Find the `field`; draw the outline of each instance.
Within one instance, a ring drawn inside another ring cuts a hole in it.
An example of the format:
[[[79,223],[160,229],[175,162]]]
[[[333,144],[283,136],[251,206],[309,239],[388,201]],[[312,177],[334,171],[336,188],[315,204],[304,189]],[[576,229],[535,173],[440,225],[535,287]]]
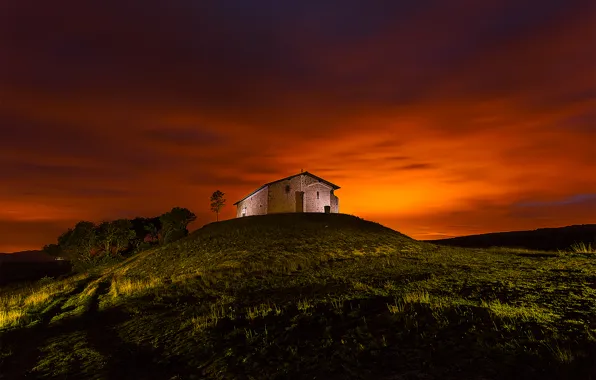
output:
[[[138,254],[121,263],[66,278],[0,288],[0,379],[37,378],[162,379],[282,379],[293,378],[316,379],[596,379],[596,254],[590,253],[541,252],[506,249],[469,249],[440,246],[417,241],[382,226],[349,215],[295,214],[244,218],[207,225],[181,241]]]

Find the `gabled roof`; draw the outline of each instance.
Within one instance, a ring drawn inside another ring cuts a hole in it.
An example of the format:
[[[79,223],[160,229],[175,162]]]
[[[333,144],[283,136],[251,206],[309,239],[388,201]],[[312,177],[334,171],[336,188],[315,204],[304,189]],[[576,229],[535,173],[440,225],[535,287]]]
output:
[[[307,171],[300,173],[271,182],[265,184],[255,190],[240,200],[232,205],[237,205],[237,204],[255,194],[261,190],[273,184],[284,181],[289,180],[295,177],[302,175],[307,175],[317,180],[330,186],[335,190],[339,189],[340,187],[332,183],[312,174]]]

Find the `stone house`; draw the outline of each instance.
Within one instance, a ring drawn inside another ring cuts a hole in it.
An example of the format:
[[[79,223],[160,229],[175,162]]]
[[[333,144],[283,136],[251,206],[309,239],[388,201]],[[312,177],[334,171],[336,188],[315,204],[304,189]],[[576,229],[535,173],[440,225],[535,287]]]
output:
[[[305,171],[282,179],[265,184],[234,204],[237,208],[237,217],[278,213],[306,212],[333,213],[339,213],[339,203],[338,198],[333,192],[341,187]]]

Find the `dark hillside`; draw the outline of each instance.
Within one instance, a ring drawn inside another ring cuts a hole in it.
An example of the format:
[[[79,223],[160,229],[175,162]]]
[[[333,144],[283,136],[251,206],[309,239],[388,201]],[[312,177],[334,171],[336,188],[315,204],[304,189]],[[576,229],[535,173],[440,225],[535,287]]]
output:
[[[482,248],[495,247],[506,247],[548,251],[566,250],[573,244],[582,242],[586,244],[596,245],[596,224],[588,224],[584,225],[578,225],[556,228],[544,228],[535,230],[523,231],[502,232],[473,235],[444,239],[428,241],[437,244],[464,247]]]
[[[323,262],[333,261],[365,255],[385,255],[403,251],[420,252],[425,245],[387,227],[349,215],[339,214],[303,213],[305,214],[278,214],[246,217],[209,224],[194,232],[185,239],[162,248],[155,249],[143,254],[143,260],[127,271],[142,276],[151,268],[158,267],[163,274],[177,275],[204,270],[284,272],[317,265]]]
[[[30,251],[25,251],[10,253],[0,253],[0,262],[12,262],[16,261],[23,262],[43,262],[54,261],[53,257],[41,251],[34,250]]]
[[[139,253],[119,263],[54,281],[44,281],[26,286],[0,287],[0,378],[57,379],[355,379],[537,379],[595,379],[596,368],[596,256],[587,254],[531,252],[508,249],[465,249],[420,242],[378,224],[347,215],[285,214],[241,218],[207,225],[182,240]]]
[[[53,257],[41,251],[23,251],[7,254],[0,254],[0,286],[16,282],[34,281],[46,277],[57,277],[61,275],[69,273],[72,269],[70,262],[63,260],[58,261]]]

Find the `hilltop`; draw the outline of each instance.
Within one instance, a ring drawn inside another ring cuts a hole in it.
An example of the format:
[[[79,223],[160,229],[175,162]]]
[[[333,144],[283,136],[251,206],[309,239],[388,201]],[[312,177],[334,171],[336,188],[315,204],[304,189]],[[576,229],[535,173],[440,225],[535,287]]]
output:
[[[503,232],[490,233],[435,240],[429,240],[428,242],[445,245],[449,245],[463,247],[486,248],[491,247],[505,247],[520,248],[549,251],[565,250],[574,244],[579,243],[590,244],[596,247],[596,224],[585,224],[554,228],[543,228],[534,230]]]
[[[554,253],[498,249],[466,249],[440,246],[415,240],[383,226],[351,216],[334,214],[292,214],[248,217],[206,225],[184,239],[140,253],[125,261],[57,281],[43,280],[31,286],[0,287],[0,372],[8,379],[27,373],[30,378],[242,379],[272,378],[393,379],[527,378],[532,379],[589,378],[596,360],[596,291],[594,287],[596,263],[593,255]]]

